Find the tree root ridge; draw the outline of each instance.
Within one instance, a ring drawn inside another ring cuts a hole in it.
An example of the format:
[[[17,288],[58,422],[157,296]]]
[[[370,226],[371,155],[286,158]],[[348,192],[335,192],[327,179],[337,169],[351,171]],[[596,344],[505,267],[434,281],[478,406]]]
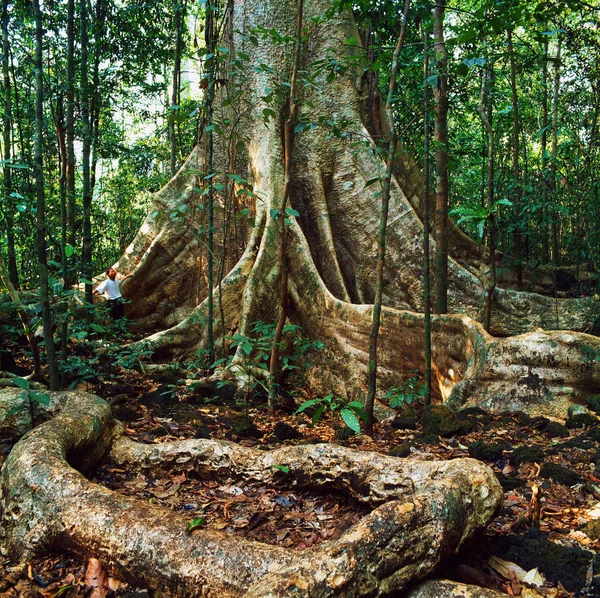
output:
[[[99,558],[114,573],[177,596],[383,596],[427,574],[446,555],[456,552],[464,541],[489,522],[502,501],[502,490],[490,469],[472,458],[443,462],[415,462],[328,445],[286,447],[267,453],[220,441],[187,441],[146,447],[121,437],[112,442],[112,456],[122,462],[139,462],[139,468],[156,467],[174,462],[214,477],[242,477],[282,486],[290,480],[272,465],[289,464],[291,485],[324,485],[349,491],[379,505],[338,539],[300,552],[259,543],[212,530],[200,530],[186,534],[187,518],[160,507],[122,496],[90,482],[66,460],[87,468],[96,462],[123,427],[113,419],[109,405],[94,395],[81,393],[69,398],[61,414],[24,436],[8,457],[0,476],[0,499],[4,553],[22,560],[58,545],[77,554]]]

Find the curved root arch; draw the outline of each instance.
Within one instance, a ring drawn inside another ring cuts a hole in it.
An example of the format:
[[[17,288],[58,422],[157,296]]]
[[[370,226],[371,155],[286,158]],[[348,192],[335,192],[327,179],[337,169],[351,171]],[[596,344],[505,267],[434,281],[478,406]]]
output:
[[[0,479],[0,505],[4,548],[11,557],[25,560],[38,553],[56,547],[100,559],[114,573],[177,595],[196,596],[354,596],[384,594],[404,588],[412,580],[425,576],[444,556],[455,553],[466,540],[489,522],[502,501],[502,490],[490,468],[470,458],[441,462],[415,462],[328,445],[285,447],[268,453],[221,441],[187,441],[146,446],[119,437],[119,424],[112,419],[109,406],[96,396],[74,392],[60,415],[32,431],[15,446],[4,465]],[[120,495],[92,483],[66,461],[92,466],[116,436],[111,453],[116,462],[141,469],[171,467],[175,462],[184,469],[220,479],[245,479],[276,486],[325,486],[352,494],[375,505],[374,510],[337,539],[300,552],[250,541],[211,529],[186,534],[187,518],[163,508]],[[272,466],[286,463],[291,471],[286,476]]]

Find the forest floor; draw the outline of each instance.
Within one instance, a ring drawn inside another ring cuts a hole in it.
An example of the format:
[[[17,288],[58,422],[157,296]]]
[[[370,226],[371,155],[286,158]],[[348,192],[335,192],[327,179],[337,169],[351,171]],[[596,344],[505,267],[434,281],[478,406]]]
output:
[[[473,540],[459,556],[442,563],[434,575],[491,588],[509,595],[562,597],[571,596],[600,596],[600,582],[594,575],[600,568],[595,562],[596,551],[600,550],[600,423],[593,415],[578,415],[564,425],[541,418],[531,418],[521,413],[493,416],[477,409],[454,416],[440,406],[426,413],[413,404],[395,419],[376,424],[374,437],[349,434],[335,414],[327,414],[313,426],[308,415],[294,413],[291,400],[288,409],[281,409],[275,421],[268,417],[265,407],[253,401],[240,404],[234,396],[206,396],[185,387],[156,382],[134,373],[116,383],[91,389],[111,402],[116,416],[126,424],[126,434],[139,442],[156,443],[194,437],[224,439],[267,450],[286,444],[336,442],[357,449],[427,460],[473,456],[492,466],[506,493],[503,508],[484,533]],[[336,538],[369,511],[367,507],[337,495],[309,491],[284,492],[242,482],[223,483],[198,478],[177,469],[159,477],[135,475],[106,460],[97,468],[93,480],[116,491],[188,514],[191,525],[237,533],[258,541],[299,549]],[[155,591],[133,587],[110,576],[95,558],[86,562],[58,552],[20,567],[8,561],[0,562],[0,596],[95,596],[161,596]],[[0,439],[0,465],[13,444]]]

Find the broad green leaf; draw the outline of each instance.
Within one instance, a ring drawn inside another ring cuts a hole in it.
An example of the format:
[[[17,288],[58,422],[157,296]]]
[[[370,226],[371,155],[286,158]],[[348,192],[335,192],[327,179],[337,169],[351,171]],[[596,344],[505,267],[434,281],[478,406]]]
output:
[[[30,386],[29,381],[20,377],[16,377],[11,380],[15,383],[13,384],[17,385],[20,389],[21,388],[25,390],[30,390]]]
[[[30,395],[31,399],[38,403],[47,406],[51,405],[50,404],[50,398],[48,394],[46,393],[41,392],[37,391],[30,391]]]
[[[342,419],[349,428],[359,435],[360,432],[360,423],[358,418],[355,412],[347,408],[341,409],[341,415]]]
[[[300,413],[313,406],[317,403],[317,399],[312,399],[305,402],[297,409],[295,413]]]
[[[291,208],[287,208],[286,210],[286,214],[291,215],[289,216],[299,217],[299,212]]]
[[[71,258],[74,253],[74,248],[72,245],[68,244],[66,244],[65,247],[65,254],[67,258]]]

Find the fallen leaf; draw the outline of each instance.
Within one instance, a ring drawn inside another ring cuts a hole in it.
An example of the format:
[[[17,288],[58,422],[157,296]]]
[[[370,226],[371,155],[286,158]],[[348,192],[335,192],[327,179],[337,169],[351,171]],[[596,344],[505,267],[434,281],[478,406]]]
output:
[[[105,598],[111,590],[107,585],[107,575],[99,560],[91,557],[88,562],[88,566],[86,572],[84,581],[86,588],[91,589],[90,598]]]
[[[526,576],[522,580],[523,583],[539,587],[543,586],[545,581],[541,574],[539,572],[537,568],[534,568],[527,572]]]
[[[162,490],[151,490],[151,493],[156,497],[162,499],[170,497],[176,494],[179,490],[181,484],[175,483],[170,487],[166,490],[160,491]]]
[[[493,555],[488,561],[488,565],[498,573],[507,579],[511,580],[511,573],[512,571],[518,581],[522,581],[527,572],[515,563],[507,561]]]

